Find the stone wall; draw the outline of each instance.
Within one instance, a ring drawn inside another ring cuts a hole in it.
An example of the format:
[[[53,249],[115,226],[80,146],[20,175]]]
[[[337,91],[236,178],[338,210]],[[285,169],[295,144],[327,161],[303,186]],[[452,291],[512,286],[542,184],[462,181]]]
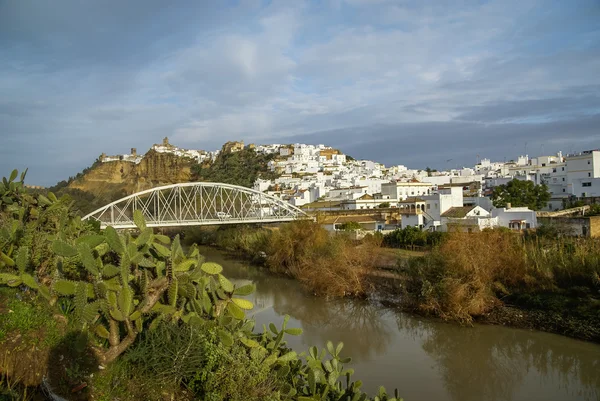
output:
[[[538,225],[547,224],[554,224],[558,225],[562,232],[567,235],[589,237],[600,237],[600,216],[570,217],[559,216],[557,217],[538,217]]]

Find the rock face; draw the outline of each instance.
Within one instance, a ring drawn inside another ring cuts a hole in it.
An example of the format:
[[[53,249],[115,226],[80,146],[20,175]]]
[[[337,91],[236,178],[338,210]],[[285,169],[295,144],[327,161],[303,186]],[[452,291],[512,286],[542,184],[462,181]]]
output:
[[[69,188],[79,189],[97,195],[107,195],[111,198],[116,199],[120,196],[131,194],[158,186],[191,181],[191,167],[195,162],[188,159],[167,153],[160,153],[150,150],[143,158],[139,164],[122,161],[113,161],[101,163],[83,176],[70,183]]]

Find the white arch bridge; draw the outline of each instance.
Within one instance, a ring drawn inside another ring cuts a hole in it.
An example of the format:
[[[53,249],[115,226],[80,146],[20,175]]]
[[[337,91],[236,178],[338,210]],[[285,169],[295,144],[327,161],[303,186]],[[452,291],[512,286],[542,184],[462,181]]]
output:
[[[181,183],[158,187],[130,195],[109,204],[85,216],[82,220],[95,220],[100,222],[101,228],[111,226],[117,229],[134,228],[133,215],[134,210],[139,210],[143,213],[148,227],[164,227],[256,223],[272,223],[312,218],[302,210],[276,197],[248,188],[229,184],[208,182],[198,182],[196,183]]]

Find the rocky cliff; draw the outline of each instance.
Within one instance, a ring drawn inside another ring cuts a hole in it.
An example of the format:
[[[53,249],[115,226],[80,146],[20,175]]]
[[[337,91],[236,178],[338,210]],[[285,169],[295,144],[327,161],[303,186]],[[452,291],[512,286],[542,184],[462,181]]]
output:
[[[119,197],[155,187],[175,183],[191,181],[192,176],[191,167],[196,163],[189,159],[166,153],[160,153],[150,150],[143,158],[139,164],[123,161],[113,161],[100,163],[82,176],[71,182],[68,187],[72,189],[77,189],[107,198],[115,199]]]

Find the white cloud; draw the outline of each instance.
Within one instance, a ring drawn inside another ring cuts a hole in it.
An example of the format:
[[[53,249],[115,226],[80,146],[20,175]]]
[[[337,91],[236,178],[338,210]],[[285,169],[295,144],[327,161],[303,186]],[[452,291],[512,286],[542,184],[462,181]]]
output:
[[[100,151],[125,151],[132,146],[142,148],[167,135],[185,146],[214,147],[228,139],[243,139],[249,142],[277,138],[285,140],[316,132],[359,132],[367,140],[376,141],[368,127],[413,123],[440,129],[438,124],[469,117],[494,120],[494,109],[505,120],[525,107],[525,114],[538,115],[548,103],[540,102],[551,98],[568,113],[597,108],[592,91],[600,86],[599,34],[593,23],[599,12],[592,7],[581,11],[557,1],[552,8],[536,0],[444,1],[331,0],[325,3],[274,1],[263,7],[264,2],[249,0],[232,9],[215,6],[166,11],[158,6],[144,4],[143,13],[131,5],[124,6],[124,16],[111,23],[109,8],[99,3],[93,10],[106,29],[83,30],[90,22],[90,12],[76,6],[63,10],[64,16],[41,23],[39,12],[28,21],[27,10],[12,14],[19,23],[7,21],[0,29],[0,45],[9,50],[0,55],[0,90],[11,102],[0,102],[0,124],[3,132],[23,138],[22,143],[43,143],[43,137],[69,139],[68,146],[93,157]],[[59,34],[60,44],[45,40]],[[564,14],[570,18],[558,27],[557,23]],[[408,132],[398,131],[394,134],[400,139]],[[568,118],[562,112],[555,119]],[[586,90],[587,98],[578,93]]]

